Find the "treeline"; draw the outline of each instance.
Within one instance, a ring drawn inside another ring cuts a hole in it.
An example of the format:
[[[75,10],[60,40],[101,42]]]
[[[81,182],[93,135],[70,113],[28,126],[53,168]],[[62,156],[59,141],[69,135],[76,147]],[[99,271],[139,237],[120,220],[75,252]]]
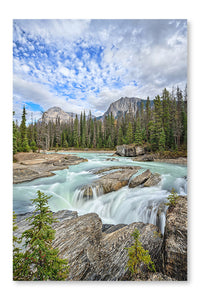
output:
[[[115,119],[112,114],[104,118],[104,120],[99,120],[92,118],[91,111],[87,117],[84,111],[79,118],[77,116],[68,123],[62,123],[58,117],[55,123],[50,121],[46,124],[43,114],[42,121],[33,122],[26,127],[26,110],[24,106],[23,110],[21,123],[20,125],[13,121],[13,153],[20,152],[34,151],[42,149],[55,149],[73,147],[78,148],[94,148],[98,149],[103,148],[114,149],[116,145],[127,144],[146,145],[150,151],[177,150],[187,148],[187,86],[184,92],[177,87],[175,91],[174,88],[171,93],[166,89],[164,89],[161,96],[157,95],[153,101],[153,106],[148,96],[146,103],[142,102],[135,115],[130,107],[127,113]]]

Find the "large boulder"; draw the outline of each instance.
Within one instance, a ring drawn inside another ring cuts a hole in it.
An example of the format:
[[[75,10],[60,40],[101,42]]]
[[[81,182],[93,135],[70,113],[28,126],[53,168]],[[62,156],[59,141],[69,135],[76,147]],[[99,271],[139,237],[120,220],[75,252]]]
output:
[[[77,214],[72,212],[62,211],[54,214],[59,221],[53,226],[56,231],[55,238],[53,242],[53,247],[59,248],[59,256],[68,260],[70,271],[68,280],[72,281],[87,280],[107,280],[111,281],[118,280],[131,280],[131,274],[126,268],[128,257],[128,253],[125,248],[131,246],[134,242],[132,235],[133,231],[137,228],[140,232],[140,239],[144,248],[149,251],[151,257],[155,264],[157,270],[159,270],[161,254],[162,240],[159,229],[154,224],[134,223],[125,226],[123,225],[114,228],[117,230],[111,230],[106,232],[102,232],[102,222],[98,215],[94,213],[87,214],[82,216],[77,216]],[[28,225],[24,215],[20,219],[18,216],[18,233],[27,229]]]
[[[144,183],[145,182],[150,178],[152,174],[149,169],[147,170],[141,174],[131,179],[129,183],[129,188],[133,188]]]
[[[163,249],[163,267],[165,274],[180,281],[187,280],[187,198],[182,196],[178,198],[178,202],[174,207],[170,206],[167,212],[166,217],[166,223],[164,236]]]
[[[161,177],[160,174],[156,173],[152,174],[151,175],[144,184],[143,186],[146,187],[148,187],[156,185],[161,181]]]
[[[121,156],[130,157],[134,157],[136,156],[145,154],[145,148],[141,146],[129,145],[121,145],[117,146],[116,154],[120,155]]]

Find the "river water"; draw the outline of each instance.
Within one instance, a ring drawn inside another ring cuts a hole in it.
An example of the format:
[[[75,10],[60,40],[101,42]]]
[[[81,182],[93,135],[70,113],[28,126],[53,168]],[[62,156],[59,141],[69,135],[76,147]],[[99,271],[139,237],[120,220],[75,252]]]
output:
[[[53,197],[49,201],[49,205],[52,211],[56,211],[65,209],[78,211],[79,215],[91,212],[97,213],[101,218],[103,223],[114,224],[129,224],[133,222],[138,222],[151,223],[159,226],[163,234],[165,223],[165,214],[168,206],[164,205],[171,190],[173,187],[179,195],[187,195],[187,167],[182,165],[171,164],[156,162],[135,162],[131,158],[117,157],[115,161],[106,160],[111,158],[112,154],[108,153],[75,153],[71,152],[70,154],[74,154],[81,157],[89,159],[88,161],[77,165],[71,166],[65,170],[55,171],[56,176],[36,179],[32,181],[13,185],[13,209],[17,214],[28,212],[35,210],[30,201],[30,199],[36,198],[36,191],[39,190]],[[143,167],[136,175],[148,169],[153,173],[160,173],[162,180],[158,185],[151,187],[140,187],[133,188],[124,187],[117,191],[102,195],[94,195],[93,199],[86,200],[81,197],[80,188],[84,185],[89,184],[101,176],[93,174],[92,170],[99,168],[111,166],[138,166]]]

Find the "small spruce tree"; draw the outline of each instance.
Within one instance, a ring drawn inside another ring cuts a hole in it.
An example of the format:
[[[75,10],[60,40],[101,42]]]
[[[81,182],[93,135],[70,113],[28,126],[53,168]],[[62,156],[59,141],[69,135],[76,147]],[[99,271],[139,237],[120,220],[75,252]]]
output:
[[[177,203],[179,197],[174,188],[172,188],[171,192],[167,198],[168,202],[164,204],[170,207],[174,207]]]
[[[48,199],[52,198],[39,191],[37,191],[38,198],[32,199],[32,202],[35,206],[35,210],[32,216],[26,219],[30,222],[30,228],[22,233],[22,237],[25,241],[23,253],[17,254],[17,264],[15,260],[15,265],[14,280],[35,280],[39,281],[44,280],[65,280],[68,275],[69,269],[67,260],[58,258],[58,254],[59,250],[52,247],[52,242],[55,237],[55,230],[52,229],[51,225],[55,220],[48,206]]]
[[[140,235],[140,233],[138,229],[135,229],[135,230],[132,235],[134,238],[134,243],[130,248],[126,248],[127,251],[128,249],[128,255],[129,259],[128,260],[127,267],[130,271],[134,277],[137,277],[140,273],[141,275],[141,268],[142,264],[146,265],[150,271],[151,271],[155,272],[155,268],[154,263],[153,263],[149,254],[149,251],[144,249],[139,239]]]

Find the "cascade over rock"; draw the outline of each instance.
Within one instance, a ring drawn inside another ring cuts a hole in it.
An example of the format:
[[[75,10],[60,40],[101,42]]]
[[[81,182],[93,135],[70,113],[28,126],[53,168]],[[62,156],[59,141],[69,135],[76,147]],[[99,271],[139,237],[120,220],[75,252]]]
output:
[[[139,169],[141,169],[141,167],[137,166],[128,167],[122,166],[124,167],[118,167],[114,166],[116,167],[109,167],[92,173],[98,174],[117,169],[117,170],[111,173],[104,175],[90,185],[84,186],[81,188],[80,192],[83,192],[82,195],[83,198],[91,199],[94,195],[94,189],[97,194],[97,195],[104,194],[111,192],[116,191],[123,187],[127,185],[132,175],[136,174]]]

